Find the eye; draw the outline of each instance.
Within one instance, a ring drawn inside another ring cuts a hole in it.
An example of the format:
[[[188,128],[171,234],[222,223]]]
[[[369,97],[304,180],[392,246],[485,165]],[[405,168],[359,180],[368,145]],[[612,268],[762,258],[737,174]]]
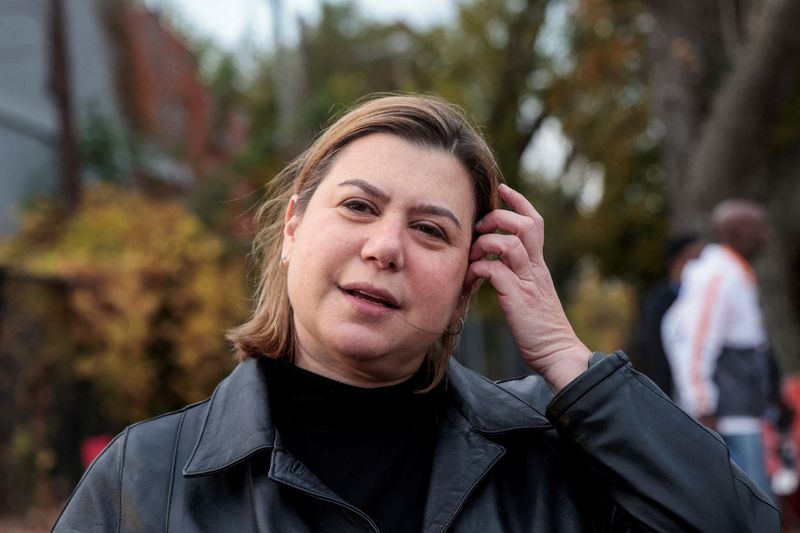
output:
[[[371,204],[363,200],[357,199],[349,199],[342,203],[341,205],[351,212],[361,214],[375,214],[376,210]]]
[[[447,236],[441,229],[434,225],[426,223],[419,223],[414,226],[415,229],[426,235],[443,241],[448,242]]]

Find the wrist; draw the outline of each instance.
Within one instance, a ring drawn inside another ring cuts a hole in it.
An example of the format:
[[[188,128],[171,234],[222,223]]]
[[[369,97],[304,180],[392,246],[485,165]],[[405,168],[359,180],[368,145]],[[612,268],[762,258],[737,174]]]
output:
[[[582,342],[568,347],[551,352],[547,357],[540,360],[539,369],[536,369],[554,393],[557,393],[580,375],[587,370],[592,353]]]

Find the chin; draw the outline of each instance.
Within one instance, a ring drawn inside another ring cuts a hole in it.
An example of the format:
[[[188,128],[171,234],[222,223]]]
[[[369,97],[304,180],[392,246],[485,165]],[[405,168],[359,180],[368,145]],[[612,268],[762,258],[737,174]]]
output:
[[[392,348],[386,340],[377,335],[351,335],[344,331],[340,331],[328,343],[332,350],[351,359],[365,361],[378,359],[392,352]]]
[[[363,362],[374,362],[385,358],[395,360],[401,364],[414,357],[411,353],[424,350],[414,350],[411,346],[406,349],[397,344],[396,340],[386,333],[381,332],[362,326],[345,325],[337,328],[332,334],[328,343],[332,350],[352,360]],[[410,352],[403,356],[403,352]]]

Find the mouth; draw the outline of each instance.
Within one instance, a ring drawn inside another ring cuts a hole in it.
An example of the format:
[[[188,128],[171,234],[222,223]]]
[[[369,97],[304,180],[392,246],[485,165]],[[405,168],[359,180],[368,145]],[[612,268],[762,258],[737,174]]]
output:
[[[398,309],[399,305],[396,299],[388,292],[378,288],[366,285],[360,284],[356,285],[340,286],[339,288],[346,293],[352,296],[373,304],[381,305],[389,309]]]

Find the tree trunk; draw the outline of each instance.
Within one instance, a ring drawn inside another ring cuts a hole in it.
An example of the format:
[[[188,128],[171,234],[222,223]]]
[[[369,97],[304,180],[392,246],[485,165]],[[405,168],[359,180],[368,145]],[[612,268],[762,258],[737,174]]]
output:
[[[50,88],[53,94],[59,119],[59,135],[60,163],[62,192],[65,209],[68,214],[75,210],[80,200],[81,188],[79,165],[73,125],[69,55],[69,45],[66,34],[62,0],[51,0],[50,7],[50,43],[51,73]]]
[[[525,88],[524,80],[534,70],[538,56],[532,51],[544,19],[548,2],[544,0],[527,0],[523,9],[513,18],[508,21],[507,29],[508,35],[503,60],[503,67],[492,98],[489,115],[485,123],[486,131],[494,146],[500,167],[504,169],[507,182],[513,187],[519,187],[519,164],[522,154],[541,125],[546,114],[544,112],[527,124],[520,124],[518,120],[521,101]]]
[[[757,179],[763,171],[767,156],[769,134],[787,94],[785,88],[792,85],[797,73],[793,66],[797,51],[797,26],[800,21],[800,3],[796,0],[765,0],[753,13],[754,18],[742,55],[734,65],[730,74],[720,89],[711,114],[703,128],[699,144],[689,158],[685,201],[692,204],[691,217],[696,225],[720,199],[733,196],[766,199],[765,179]]]
[[[663,123],[666,132],[663,142],[662,160],[666,171],[670,206],[675,214],[673,221],[678,229],[689,229],[682,224],[684,211],[688,208],[684,192],[689,158],[698,138],[701,127],[708,113],[713,96],[728,65],[724,49],[718,45],[722,40],[721,28],[716,23],[720,18],[717,0],[678,0],[670,2],[650,0],[648,5],[655,22],[650,38],[650,80],[653,113]]]
[[[797,215],[797,208],[800,204],[800,140],[795,145],[786,150],[782,157],[776,157],[770,163],[768,174],[770,178],[770,193],[767,204],[775,230],[773,243],[758,269],[761,298],[770,340],[781,370],[787,374],[800,374],[800,292],[800,219]]]

